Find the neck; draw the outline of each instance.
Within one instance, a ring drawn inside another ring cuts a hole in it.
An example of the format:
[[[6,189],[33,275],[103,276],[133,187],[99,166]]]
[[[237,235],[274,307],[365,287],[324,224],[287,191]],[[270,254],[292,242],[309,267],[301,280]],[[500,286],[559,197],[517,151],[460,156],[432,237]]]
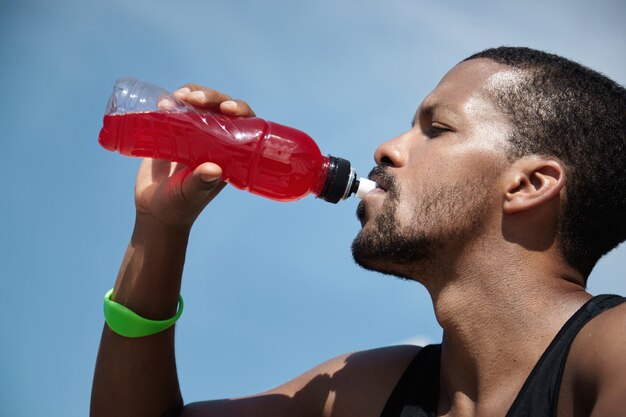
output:
[[[491,398],[509,396],[512,401],[539,358],[562,326],[591,296],[585,291],[581,278],[561,261],[557,253],[534,252],[522,254],[518,248],[510,248],[514,253],[499,253],[500,257],[483,249],[477,253],[489,253],[489,257],[465,255],[445,267],[445,283],[435,286],[426,284],[433,299],[437,319],[444,330],[442,356],[440,405],[447,408],[461,404],[474,408],[481,403],[489,403]],[[506,262],[495,262],[504,258]]]

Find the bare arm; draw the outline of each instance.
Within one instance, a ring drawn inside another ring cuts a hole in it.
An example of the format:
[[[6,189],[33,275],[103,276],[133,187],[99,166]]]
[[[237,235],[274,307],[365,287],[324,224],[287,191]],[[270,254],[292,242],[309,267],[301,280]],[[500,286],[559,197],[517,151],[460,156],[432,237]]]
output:
[[[291,417],[295,416],[318,417],[379,417],[390,394],[411,360],[420,349],[415,346],[393,346],[341,355],[319,365],[285,384],[267,392],[247,397],[224,400],[207,401],[188,404],[179,417]]]
[[[626,304],[622,304],[600,314],[584,326],[576,337],[571,347],[563,377],[564,386],[559,397],[559,407],[564,410],[560,415],[611,417],[624,416],[624,398],[626,394]]]
[[[591,414],[592,417],[616,417],[624,415],[626,390],[626,304],[622,304],[598,316],[596,324],[591,321],[587,336],[592,342],[585,353],[589,355],[588,364],[594,364],[594,368],[588,370],[587,375],[593,382],[594,387],[591,391],[596,395]]]
[[[174,327],[156,335],[134,339],[122,337],[114,333],[105,325],[102,336],[94,377],[91,406],[91,416],[174,416],[182,407],[182,399],[179,389],[174,356]],[[186,230],[169,231],[156,224],[151,224],[146,220],[138,219],[114,288],[113,299],[144,317],[160,320],[174,316],[176,309],[187,240]]]
[[[114,287],[112,299],[146,318],[160,320],[173,316],[176,311],[188,237],[193,223],[205,206],[217,195],[224,185],[220,178],[222,170],[215,164],[203,164],[193,170],[183,165],[159,160],[144,159],[138,172],[135,189],[136,220],[134,230]],[[105,324],[102,336],[94,377],[90,412],[92,416],[165,416],[178,414],[183,405],[177,378],[174,354],[174,327],[153,336],[133,339],[122,337],[114,333]],[[243,102],[233,103],[226,95],[203,88],[204,95],[184,93],[180,97],[201,108],[215,111],[219,109],[230,115],[253,116],[252,110]],[[196,86],[190,86],[189,90],[201,90]]]

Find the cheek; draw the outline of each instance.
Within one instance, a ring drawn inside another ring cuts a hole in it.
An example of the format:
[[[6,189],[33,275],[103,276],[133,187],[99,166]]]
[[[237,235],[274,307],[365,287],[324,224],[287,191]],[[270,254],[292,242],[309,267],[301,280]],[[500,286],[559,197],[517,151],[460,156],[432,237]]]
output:
[[[427,192],[434,187],[460,183],[490,176],[495,176],[502,171],[506,158],[503,153],[495,152],[490,149],[458,146],[460,147],[450,147],[444,157],[440,155],[434,155],[428,161],[424,161],[422,169],[423,176],[418,183],[422,188],[421,192]]]
[[[415,223],[417,214],[417,207],[413,205],[410,206],[405,204],[406,205],[399,205],[395,212],[396,225],[399,230],[405,230],[412,229],[412,227]]]
[[[421,186],[413,185],[413,187],[405,187],[400,191],[397,199],[389,202],[388,210],[393,210],[393,215],[395,219],[396,223],[399,228],[407,228],[414,224],[416,216],[420,209],[421,203],[421,198],[427,190],[421,189]]]

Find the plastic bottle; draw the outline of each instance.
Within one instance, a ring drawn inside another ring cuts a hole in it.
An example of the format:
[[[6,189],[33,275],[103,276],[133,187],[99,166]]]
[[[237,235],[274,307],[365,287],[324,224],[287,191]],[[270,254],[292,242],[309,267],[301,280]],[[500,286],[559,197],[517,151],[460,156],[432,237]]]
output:
[[[107,107],[98,141],[104,148],[130,156],[148,157],[184,163],[193,167],[205,162],[214,162],[222,168],[224,180],[236,187],[278,201],[294,201],[311,193],[328,202],[335,203],[354,194],[360,198],[375,187],[375,182],[357,176],[349,161],[332,156],[323,156],[316,143],[304,132],[259,118],[229,117],[218,114],[201,112],[187,105],[160,87],[131,78],[122,78],[116,82]]]

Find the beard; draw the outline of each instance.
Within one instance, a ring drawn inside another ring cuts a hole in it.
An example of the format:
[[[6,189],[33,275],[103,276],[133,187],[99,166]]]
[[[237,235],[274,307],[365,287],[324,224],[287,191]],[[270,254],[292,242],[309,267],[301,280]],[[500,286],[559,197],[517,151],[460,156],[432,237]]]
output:
[[[398,215],[401,201],[401,190],[399,185],[386,167],[375,167],[370,174],[380,179],[387,187],[385,198],[380,211],[371,221],[370,227],[363,227],[352,243],[352,252],[355,262],[364,268],[407,279],[416,280],[436,273],[437,256],[452,244],[461,244],[477,234],[483,226],[489,210],[488,200],[494,176],[485,174],[477,178],[469,179],[453,184],[440,185],[423,191],[421,201],[416,203],[408,222],[401,226]],[[365,217],[365,206],[362,201],[357,209],[357,217],[361,218]]]

